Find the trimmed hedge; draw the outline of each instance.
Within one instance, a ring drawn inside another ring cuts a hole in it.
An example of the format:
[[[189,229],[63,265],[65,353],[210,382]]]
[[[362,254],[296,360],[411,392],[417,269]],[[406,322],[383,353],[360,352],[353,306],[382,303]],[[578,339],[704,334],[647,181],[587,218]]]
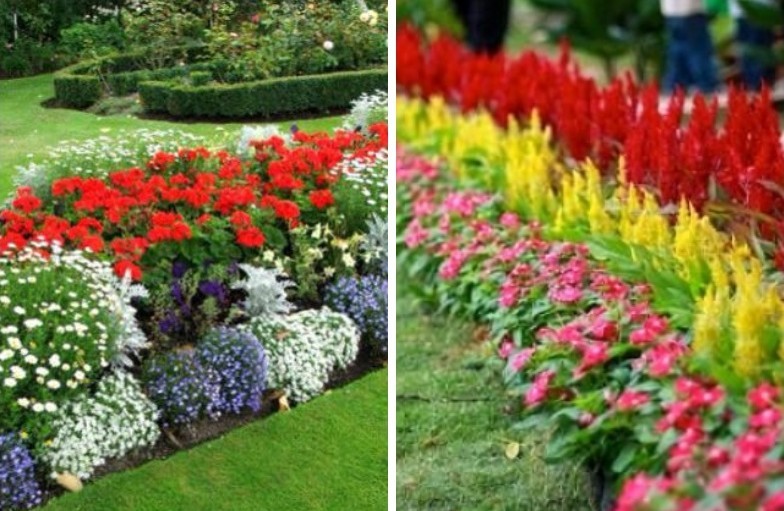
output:
[[[123,96],[137,92],[139,83],[151,80],[167,80],[188,74],[191,70],[204,68],[204,64],[195,64],[191,66],[174,66],[180,55],[187,55],[187,60],[193,60],[201,54],[202,48],[197,46],[189,48],[176,48],[172,50],[171,61],[167,63],[170,67],[153,70],[138,69],[144,62],[145,54],[141,52],[133,52],[104,57],[76,64],[62,69],[55,74],[54,79],[55,97],[61,105],[76,108],[86,108],[97,102],[104,94],[107,86],[112,95]],[[97,73],[98,68],[105,79],[105,85]]]
[[[277,78],[260,81],[234,84],[210,84],[202,86],[192,86],[174,82],[151,81],[139,83],[139,93],[146,112],[166,113],[176,117],[245,117],[252,116],[269,117],[285,114],[346,108],[362,93],[387,88],[388,74],[386,69],[368,70]]]

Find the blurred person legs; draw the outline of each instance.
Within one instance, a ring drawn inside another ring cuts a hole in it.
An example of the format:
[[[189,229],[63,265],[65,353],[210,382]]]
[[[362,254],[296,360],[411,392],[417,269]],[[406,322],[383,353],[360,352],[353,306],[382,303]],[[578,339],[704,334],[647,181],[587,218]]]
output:
[[[665,19],[665,27],[667,39],[666,66],[662,87],[665,93],[672,93],[674,89],[679,87],[685,90],[696,86],[701,92],[712,93],[717,89],[719,84],[713,45],[708,28],[709,21],[703,0],[660,0],[661,12]]]
[[[467,43],[476,52],[492,54],[500,50],[503,45],[509,23],[511,4],[511,0],[452,0],[455,10],[466,30]]]
[[[765,27],[751,21],[748,17],[743,7],[738,0],[731,0],[730,5],[730,11],[736,24],[736,42],[739,46],[739,55],[741,78],[745,87],[750,90],[758,90],[765,84],[772,86],[775,81],[776,70],[771,51],[774,41],[774,33],[771,27]],[[780,9],[774,0],[754,0],[754,4],[759,4],[760,8]]]

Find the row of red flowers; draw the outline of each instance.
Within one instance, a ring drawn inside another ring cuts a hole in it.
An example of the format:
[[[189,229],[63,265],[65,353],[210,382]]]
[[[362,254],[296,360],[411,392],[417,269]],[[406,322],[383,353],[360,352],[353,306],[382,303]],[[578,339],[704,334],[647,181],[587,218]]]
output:
[[[684,196],[701,210],[709,200],[727,201],[767,216],[766,235],[784,231],[777,220],[784,215],[784,161],[778,117],[767,90],[756,96],[731,88],[723,125],[719,127],[717,103],[696,97],[690,117],[685,121],[683,94],[677,94],[661,109],[656,85],[639,85],[628,75],[615,79],[605,86],[582,74],[565,44],[559,60],[552,60],[529,50],[515,57],[502,53],[492,56],[474,54],[450,36],[442,35],[428,44],[413,27],[405,25],[397,29],[397,82],[400,90],[427,98],[438,95],[467,111],[482,108],[489,110],[499,124],[505,125],[510,117],[528,119],[535,111],[554,133],[568,155],[577,160],[592,158],[607,173],[612,173],[619,156],[624,156],[628,181],[652,187],[658,191],[663,204],[676,203]]]
[[[284,231],[296,227],[306,213],[311,220],[325,217],[327,209],[335,205],[332,187],[341,177],[332,170],[344,157],[366,157],[387,146],[387,125],[382,123],[373,126],[369,136],[341,130],[333,135],[296,133],[290,146],[279,137],[250,142],[255,150],[253,161],[244,161],[223,151],[211,151],[203,147],[180,150],[176,153],[159,152],[153,155],[144,168],[132,168],[111,172],[104,178],[75,176],[58,179],[51,183],[51,199],[44,201],[26,187],[19,188],[10,208],[0,211],[0,252],[25,246],[30,240],[40,239],[112,256],[118,276],[129,272],[135,280],[142,279],[143,268],[158,259],[151,256],[145,265],[145,256],[156,247],[182,243],[199,238],[206,244],[217,243],[214,233],[230,232],[238,248],[254,250],[264,245],[269,233]],[[189,246],[182,255],[195,255]]]
[[[784,511],[784,492],[778,483],[784,475],[784,457],[779,446],[784,428],[780,390],[766,382],[741,393],[703,376],[695,369],[684,335],[671,327],[666,317],[654,312],[646,284],[631,284],[608,274],[583,245],[545,241],[536,224],[524,225],[514,213],[504,211],[498,199],[477,190],[458,190],[438,176],[438,169],[423,159],[401,156],[398,163],[398,213],[405,233],[401,259],[419,284],[430,289],[446,309],[489,326],[499,344],[499,355],[504,361],[504,376],[511,391],[518,394],[525,419],[522,424],[546,426],[551,435],[550,457],[580,459],[610,467],[624,483],[615,505],[617,511],[722,509]]]

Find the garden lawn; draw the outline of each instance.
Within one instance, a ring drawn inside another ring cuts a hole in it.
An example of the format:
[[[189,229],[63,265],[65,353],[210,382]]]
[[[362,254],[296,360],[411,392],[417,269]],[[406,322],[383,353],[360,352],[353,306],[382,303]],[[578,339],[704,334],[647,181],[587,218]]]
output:
[[[54,97],[53,74],[48,74],[27,78],[0,81],[0,198],[6,196],[11,190],[11,180],[16,166],[25,164],[30,160],[27,155],[44,156],[48,148],[67,140],[83,140],[102,135],[112,136],[122,129],[130,130],[142,128],[155,129],[177,129],[208,137],[220,137],[228,131],[237,131],[244,124],[263,124],[258,122],[212,123],[195,123],[156,121],[123,115],[111,116],[98,116],[91,113],[59,108],[44,108],[41,103]],[[282,128],[288,129],[293,122],[306,131],[330,130],[341,123],[339,116],[318,119],[284,122],[279,123]]]
[[[385,510],[387,506],[387,387],[388,371],[384,368],[286,413],[280,413],[230,432],[226,436],[175,455],[165,460],[151,462],[136,469],[110,475],[87,485],[81,493],[64,495],[43,508],[47,511],[177,511],[352,510],[364,511]]]
[[[470,325],[439,315],[429,316],[422,313],[404,282],[398,282],[397,311],[397,502],[399,510],[462,510],[575,511],[591,510],[586,473],[574,465],[547,466],[542,458],[546,437],[534,433],[516,431],[505,409],[509,401],[504,395],[500,374],[487,344],[473,341],[473,329]],[[506,457],[505,450],[510,443],[520,443],[520,453],[513,461]]]

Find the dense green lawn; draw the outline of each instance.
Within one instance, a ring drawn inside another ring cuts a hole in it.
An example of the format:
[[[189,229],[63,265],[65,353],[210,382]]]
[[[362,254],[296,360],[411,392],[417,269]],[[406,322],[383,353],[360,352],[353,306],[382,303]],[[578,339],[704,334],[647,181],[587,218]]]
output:
[[[454,320],[424,315],[415,306],[403,283],[398,284],[397,311],[397,503],[400,510],[445,510],[589,511],[587,479],[583,471],[574,466],[547,466],[542,459],[545,436],[523,434],[513,429],[511,418],[503,411],[508,402],[503,393],[498,368],[491,361],[487,347],[472,340],[472,327]],[[512,442],[521,444],[520,455],[512,461],[505,456],[505,448]]]
[[[38,155],[46,152],[47,148],[66,140],[81,140],[101,135],[111,135],[122,129],[166,129],[175,128],[205,136],[219,135],[226,130],[236,130],[245,123],[183,123],[155,121],[122,115],[101,117],[90,113],[66,109],[45,108],[40,104],[54,96],[52,74],[11,80],[0,80],[0,198],[9,192],[12,174],[16,166],[29,162],[28,154]],[[318,130],[331,129],[339,124],[339,118],[332,117],[302,121],[280,122],[281,126],[287,128],[294,122],[301,128],[307,130]]]
[[[110,475],[86,486],[82,493],[66,495],[53,501],[43,509],[47,511],[213,511],[344,510],[370,511],[387,509],[387,370],[381,370],[286,413],[281,413],[231,432],[224,437],[161,461],[154,461],[133,470]]]

